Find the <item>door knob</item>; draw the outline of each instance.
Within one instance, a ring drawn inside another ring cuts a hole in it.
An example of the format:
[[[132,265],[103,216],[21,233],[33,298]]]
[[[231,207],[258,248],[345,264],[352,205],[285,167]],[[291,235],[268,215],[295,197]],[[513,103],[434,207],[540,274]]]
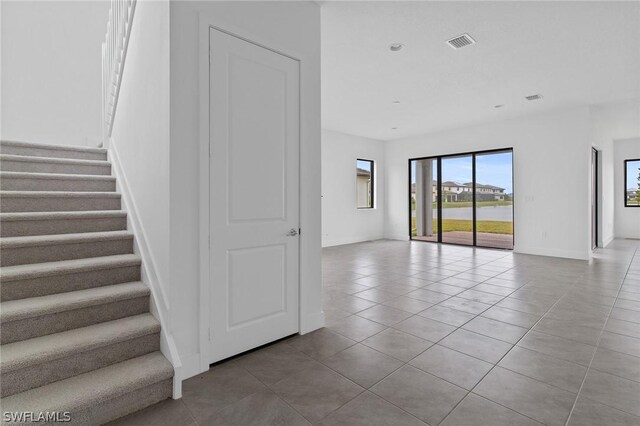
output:
[[[291,237],[297,236],[298,235],[298,231],[294,228],[291,228],[289,232],[286,235],[286,236]]]

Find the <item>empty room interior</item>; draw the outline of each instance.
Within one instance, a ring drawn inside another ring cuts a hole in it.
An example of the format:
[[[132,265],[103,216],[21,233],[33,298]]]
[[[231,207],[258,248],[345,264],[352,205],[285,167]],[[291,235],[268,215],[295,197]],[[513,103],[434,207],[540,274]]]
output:
[[[59,1],[1,0],[0,187],[0,400],[3,424],[160,425],[418,425],[439,426],[559,425],[640,425],[640,1]]]

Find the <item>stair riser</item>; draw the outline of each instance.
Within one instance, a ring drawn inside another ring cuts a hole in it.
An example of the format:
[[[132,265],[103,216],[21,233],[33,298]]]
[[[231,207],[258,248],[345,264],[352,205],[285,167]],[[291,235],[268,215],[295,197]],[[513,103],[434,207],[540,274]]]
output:
[[[56,158],[78,159],[87,160],[99,160],[103,161],[107,160],[107,152],[87,152],[68,150],[62,150],[47,148],[42,148],[22,146],[2,145],[0,148],[0,153],[7,155],[18,155],[39,157]]]
[[[0,179],[0,190],[11,191],[67,191],[74,192],[78,191],[101,192],[112,192],[116,190],[116,185],[115,180],[89,180],[67,179],[53,179],[4,177]]]
[[[62,358],[21,369],[2,373],[1,392],[2,397],[8,396],[94,370],[159,350],[160,342],[160,332],[142,336],[125,341],[111,344],[81,353],[73,354]]]
[[[76,259],[133,253],[133,237],[123,238],[123,239],[100,241],[87,242],[71,244],[53,244],[37,246],[10,248],[2,248],[0,251],[0,266],[8,266]]]
[[[172,395],[172,379],[168,379],[147,386],[113,399],[101,403],[88,409],[74,411],[71,413],[72,421],[66,424],[79,425],[86,425],[90,424],[94,425],[103,424],[140,410],[149,406],[170,398]]]
[[[2,334],[0,338],[0,344],[6,344],[55,333],[131,316],[149,312],[149,295],[136,298],[116,301],[69,311],[59,312],[26,319],[7,322],[2,323]]]
[[[33,198],[3,196],[0,202],[0,211],[5,212],[40,212],[63,211],[81,211],[104,210],[118,210],[122,207],[120,198],[108,197],[98,197],[94,198],[78,197],[65,197],[55,198],[51,197]]]
[[[69,174],[102,175],[111,175],[111,166],[108,164],[103,165],[83,164],[68,164],[39,162],[23,161],[7,160],[0,161],[0,170],[5,171],[21,172],[44,173]]]
[[[74,220],[55,219],[35,220],[3,221],[0,230],[0,237],[6,237],[41,235],[47,235],[92,232],[110,231],[125,230],[127,226],[126,217],[111,218],[80,219]]]
[[[134,265],[87,271],[34,278],[30,278],[10,281],[4,280],[0,280],[0,296],[2,301],[16,300],[31,297],[35,297],[105,286],[115,284],[138,281],[140,280],[140,264],[134,264]]]

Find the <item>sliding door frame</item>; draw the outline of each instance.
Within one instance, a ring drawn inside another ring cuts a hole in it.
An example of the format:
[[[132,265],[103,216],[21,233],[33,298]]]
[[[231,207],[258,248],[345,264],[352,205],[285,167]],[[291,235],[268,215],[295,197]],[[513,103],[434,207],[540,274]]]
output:
[[[505,152],[511,152],[511,169],[512,193],[515,193],[514,187],[513,156],[514,156],[513,147],[507,147],[505,148],[440,155],[411,158],[408,159],[408,228],[410,240],[429,243],[435,243],[455,245],[469,247],[477,247],[504,250],[513,250],[515,243],[515,200],[512,199],[512,224],[513,228],[511,249],[504,249],[495,247],[477,246],[477,222],[476,189],[476,156],[481,155]],[[464,156],[471,156],[472,160],[472,234],[473,240],[471,245],[467,244],[451,243],[442,241],[442,159]],[[413,238],[412,233],[412,213],[411,206],[412,204],[411,191],[412,162],[421,160],[435,160],[437,164],[437,201],[436,205],[437,209],[437,220],[438,226],[437,241],[419,240]]]

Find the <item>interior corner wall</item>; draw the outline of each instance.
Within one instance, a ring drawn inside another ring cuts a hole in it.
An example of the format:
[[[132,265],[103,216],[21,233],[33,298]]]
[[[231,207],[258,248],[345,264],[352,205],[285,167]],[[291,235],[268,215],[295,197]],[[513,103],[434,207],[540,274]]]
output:
[[[170,3],[170,32],[171,66],[170,71],[171,111],[170,182],[171,200],[170,209],[171,281],[173,285],[171,295],[176,321],[174,331],[184,368],[185,378],[208,369],[207,359],[203,355],[207,349],[200,346],[201,328],[210,324],[201,324],[200,297],[200,239],[208,235],[208,229],[200,229],[200,170],[201,146],[200,99],[201,93],[208,94],[208,85],[200,88],[200,17],[205,16],[252,34],[267,45],[274,44],[299,53],[301,64],[301,256],[301,282],[312,291],[300,303],[310,307],[311,315],[300,319],[302,332],[307,332],[322,325],[321,286],[321,204],[320,160],[321,155],[320,102],[320,7],[313,2],[178,1]]]
[[[407,161],[411,158],[513,147],[514,177],[514,214],[515,252],[581,259],[590,259],[590,229],[589,190],[591,129],[589,123],[589,109],[585,107],[553,112],[386,142],[386,226],[385,233],[387,238],[408,240],[408,178]]]
[[[632,138],[634,139],[617,140],[613,142],[615,155],[614,158],[615,182],[614,194],[615,210],[615,236],[618,238],[629,238],[640,239],[640,208],[636,207],[625,207],[624,202],[625,189],[624,174],[624,160],[633,159],[640,159],[640,138]],[[634,176],[634,184],[636,176]]]
[[[620,203],[618,190],[615,186],[616,175],[623,166],[615,158],[615,145],[614,140],[623,139],[631,139],[640,137],[640,99],[632,99],[623,101],[591,107],[591,117],[593,146],[599,151],[600,192],[599,197],[599,238],[598,245],[603,247],[610,243],[618,233],[618,212]],[[621,218],[624,222],[624,212]]]
[[[112,168],[118,179],[117,184],[123,199],[123,208],[127,209],[128,229],[135,231],[135,252],[142,257],[143,264],[141,278],[149,287],[152,293],[151,311],[161,322],[161,350],[176,368],[176,377],[181,375],[181,362],[174,345],[173,317],[175,302],[171,299],[170,264],[171,247],[169,237],[170,215],[169,124],[169,7],[168,2],[138,1],[135,11],[111,138],[108,145]],[[180,396],[180,382],[174,380],[174,396]]]
[[[322,243],[323,247],[380,239],[384,237],[385,182],[384,143],[380,141],[323,129],[322,134]],[[356,209],[356,160],[358,159],[374,160],[374,199],[375,209]]]
[[[109,7],[109,1],[1,1],[0,6],[1,79],[0,108],[0,136],[3,140],[97,147],[102,141],[101,109],[102,73],[101,45],[106,32]]]

